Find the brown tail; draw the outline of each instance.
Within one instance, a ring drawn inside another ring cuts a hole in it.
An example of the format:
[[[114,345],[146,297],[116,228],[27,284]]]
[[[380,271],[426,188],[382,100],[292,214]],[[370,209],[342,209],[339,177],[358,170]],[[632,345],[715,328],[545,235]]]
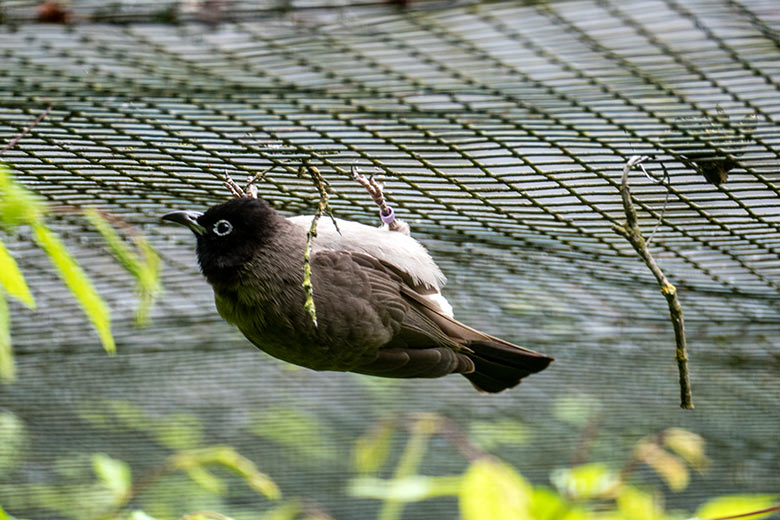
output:
[[[513,387],[520,383],[522,378],[545,369],[554,359],[545,355],[496,341],[482,340],[476,340],[468,343],[467,347],[474,352],[466,355],[474,362],[475,372],[464,374],[478,391],[496,393]]]

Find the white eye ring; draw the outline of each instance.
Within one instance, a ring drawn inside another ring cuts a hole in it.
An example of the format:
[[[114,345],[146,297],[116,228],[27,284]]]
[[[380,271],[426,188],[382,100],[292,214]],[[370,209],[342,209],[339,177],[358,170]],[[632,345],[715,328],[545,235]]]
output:
[[[228,221],[223,219],[218,221],[214,224],[212,229],[214,233],[218,236],[224,236],[229,234],[232,232],[233,228],[232,224]]]

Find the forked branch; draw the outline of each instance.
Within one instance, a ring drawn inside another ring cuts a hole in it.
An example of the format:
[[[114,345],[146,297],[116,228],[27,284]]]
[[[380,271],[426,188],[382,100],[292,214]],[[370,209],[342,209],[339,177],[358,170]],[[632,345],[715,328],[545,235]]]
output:
[[[626,220],[625,226],[614,225],[615,230],[630,242],[637,253],[654,275],[668,304],[675,334],[676,344],[676,359],[678,367],[681,396],[681,407],[685,409],[693,409],[693,406],[688,367],[688,358],[682,308],[677,295],[676,287],[670,283],[654,259],[638,225],[636,209],[633,204],[628,182],[628,175],[631,169],[649,158],[648,156],[640,156],[636,155],[631,157],[624,167],[620,189]]]

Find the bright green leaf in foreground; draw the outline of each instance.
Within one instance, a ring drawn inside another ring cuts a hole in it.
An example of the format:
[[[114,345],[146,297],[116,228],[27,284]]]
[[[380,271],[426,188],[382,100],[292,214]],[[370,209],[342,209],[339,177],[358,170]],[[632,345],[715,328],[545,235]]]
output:
[[[629,520],[666,520],[667,516],[664,512],[663,507],[656,496],[628,485],[623,485],[620,490],[617,500],[618,508],[624,519]]]
[[[117,497],[121,497],[127,493],[130,489],[132,484],[131,471],[128,465],[123,461],[112,458],[105,454],[97,453],[92,458],[93,469],[101,482]]]
[[[145,325],[148,321],[148,312],[161,288],[160,277],[161,262],[159,256],[143,236],[139,235],[133,237],[143,259],[129,248],[104,216],[94,208],[89,208],[84,211],[86,217],[104,238],[112,253],[122,266],[127,271],[135,278],[136,286],[139,296],[139,305],[136,315],[136,320],[139,325]]]
[[[606,465],[599,463],[591,463],[568,468],[556,469],[551,476],[551,480],[557,489],[563,494],[575,500],[585,500],[600,497],[615,487],[618,482],[617,476]]]
[[[11,229],[21,224],[30,224],[41,221],[45,210],[45,205],[29,190],[14,180],[8,167],[0,162],[0,224],[6,228]]]
[[[774,495],[746,495],[734,495],[717,497],[707,502],[697,510],[695,516],[702,519],[707,519],[748,513],[754,511],[758,511],[772,507],[779,498]],[[749,516],[749,520],[755,520],[768,517],[772,512]]]
[[[7,383],[13,382],[15,378],[15,368],[13,356],[10,332],[10,319],[7,301],[2,291],[0,291],[0,382]]]
[[[156,519],[148,515],[142,511],[137,510],[132,512],[128,518],[128,520],[154,520]]]
[[[5,512],[1,505],[0,507],[0,520],[23,520],[21,519],[17,519],[9,514]]]
[[[0,243],[0,284],[10,296],[17,298],[29,308],[35,308],[35,303],[33,297],[15,260],[11,255],[1,240]]]
[[[534,520],[586,520],[588,517],[587,513],[579,507],[570,504],[563,498],[559,494],[548,488],[540,486],[533,489],[532,500],[530,508],[530,518]]]
[[[473,462],[464,475],[460,491],[459,501],[461,513],[463,520],[512,520],[529,519],[532,489],[525,479],[512,468],[504,463],[497,460],[484,458]]]
[[[45,251],[59,272],[63,281],[73,294],[97,332],[106,351],[110,353],[115,353],[115,346],[110,327],[110,312],[106,303],[99,295],[82,269],[72,257],[58,237],[43,223],[37,222],[32,225],[36,241],[41,248]]]

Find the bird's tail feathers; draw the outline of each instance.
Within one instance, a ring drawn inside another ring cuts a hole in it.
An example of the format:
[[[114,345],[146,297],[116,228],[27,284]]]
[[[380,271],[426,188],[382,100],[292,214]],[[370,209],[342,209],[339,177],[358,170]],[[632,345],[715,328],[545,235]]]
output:
[[[475,365],[475,371],[464,375],[478,391],[490,393],[496,393],[513,387],[520,383],[522,378],[545,369],[554,359],[545,355],[515,346],[501,340],[478,340],[469,342],[467,346],[472,351],[468,355]]]
[[[479,331],[443,314],[440,310],[434,308],[430,301],[411,290],[402,290],[405,295],[418,304],[417,309],[440,329],[448,339],[465,348],[461,352],[472,360],[476,369],[469,373],[463,373],[480,392],[496,393],[515,386],[526,376],[543,370],[552,362],[553,358],[526,348],[521,347]]]

